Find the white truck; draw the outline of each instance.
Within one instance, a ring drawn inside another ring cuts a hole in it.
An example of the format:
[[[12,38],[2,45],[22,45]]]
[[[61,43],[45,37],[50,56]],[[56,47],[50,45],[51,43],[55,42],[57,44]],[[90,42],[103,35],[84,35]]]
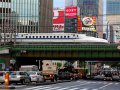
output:
[[[38,66],[36,65],[21,65],[20,69],[18,70],[23,71],[39,71]]]
[[[45,82],[47,80],[51,80],[53,83],[55,79],[57,82],[57,71],[56,66],[53,65],[51,60],[43,60],[42,70],[42,74],[44,77]]]

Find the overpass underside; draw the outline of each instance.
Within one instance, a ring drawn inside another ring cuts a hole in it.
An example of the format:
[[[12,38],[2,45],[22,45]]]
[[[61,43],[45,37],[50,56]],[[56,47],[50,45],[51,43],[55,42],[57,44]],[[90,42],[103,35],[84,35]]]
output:
[[[11,50],[12,57],[17,58],[23,57],[30,58],[38,58],[42,60],[46,60],[44,59],[51,60],[69,60],[67,59],[72,60],[120,60],[120,50],[117,49],[118,45],[110,45],[106,44],[108,45],[17,45],[12,47]]]

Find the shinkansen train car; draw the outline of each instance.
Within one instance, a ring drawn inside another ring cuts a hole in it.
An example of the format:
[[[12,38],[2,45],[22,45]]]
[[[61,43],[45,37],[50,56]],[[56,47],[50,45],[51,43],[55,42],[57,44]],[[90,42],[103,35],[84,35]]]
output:
[[[7,41],[8,39],[8,41],[11,40],[11,36],[12,38],[12,42],[15,38],[16,40],[16,42],[19,43],[108,43],[108,41],[104,39],[94,37],[88,36],[86,36],[86,34],[68,33],[19,33],[15,35],[9,36],[11,35],[7,33],[4,35],[5,34],[1,34],[3,39],[1,40],[3,41],[5,37]]]

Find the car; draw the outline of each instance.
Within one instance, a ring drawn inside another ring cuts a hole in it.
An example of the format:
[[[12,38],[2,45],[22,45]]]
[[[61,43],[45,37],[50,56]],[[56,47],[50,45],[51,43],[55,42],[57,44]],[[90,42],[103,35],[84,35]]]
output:
[[[15,83],[18,84],[16,83],[29,84],[31,81],[31,79],[28,73],[24,71],[13,71],[10,75],[10,83]]]
[[[28,71],[28,73],[31,79],[31,82],[34,82],[39,83],[44,81],[44,78],[42,74],[40,73],[42,72],[36,71]]]
[[[3,84],[4,83],[4,79],[5,71],[0,71],[0,83]]]
[[[95,80],[104,80],[105,79],[105,75],[101,74],[103,75],[99,75],[93,76],[94,81]]]
[[[59,72],[58,75],[59,80],[74,80],[74,74],[70,72]]]

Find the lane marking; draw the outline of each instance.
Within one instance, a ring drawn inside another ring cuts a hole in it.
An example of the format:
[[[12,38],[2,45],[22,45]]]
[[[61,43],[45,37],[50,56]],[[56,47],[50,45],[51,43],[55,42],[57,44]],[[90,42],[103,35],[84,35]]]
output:
[[[89,90],[86,88],[82,89],[79,90]]]
[[[80,88],[71,88],[73,89],[68,89],[71,90],[78,90]]]
[[[52,87],[48,88],[47,89],[45,88],[38,88],[33,90],[44,90],[42,89],[49,90],[57,90],[61,88],[62,87]]]
[[[115,83],[115,85],[118,85],[120,83]]]
[[[52,88],[50,87],[41,86],[37,86],[35,87],[25,88],[25,90],[37,89],[37,88],[41,89],[39,88],[43,89],[48,88]]]
[[[103,86],[97,89],[101,89],[106,87],[112,84],[113,83],[109,83],[109,84]]]

